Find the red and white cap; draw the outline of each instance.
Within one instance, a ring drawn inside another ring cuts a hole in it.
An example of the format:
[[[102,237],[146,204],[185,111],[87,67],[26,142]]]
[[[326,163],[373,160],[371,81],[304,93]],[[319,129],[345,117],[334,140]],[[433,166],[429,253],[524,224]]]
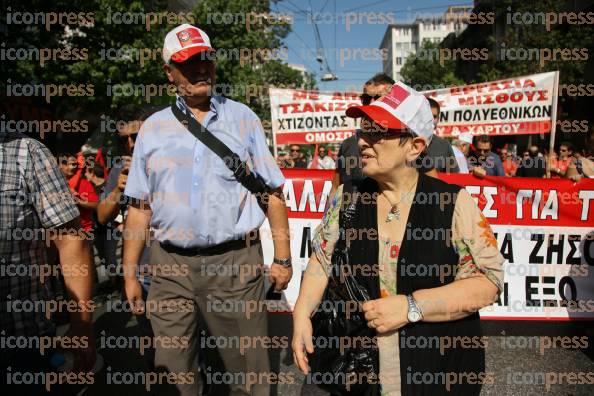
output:
[[[165,38],[162,52],[162,56],[165,63],[174,62],[183,62],[192,56],[205,51],[214,51],[211,45],[208,35],[202,30],[189,24],[183,24],[168,32]]]
[[[346,114],[348,117],[357,118],[364,116],[368,117],[375,122],[385,128],[394,129],[408,129],[416,135],[425,139],[428,146],[431,141],[434,129],[433,118],[429,103],[426,97],[410,87],[400,82],[396,82],[392,87],[390,92],[386,95],[368,105],[351,107],[347,109]]]

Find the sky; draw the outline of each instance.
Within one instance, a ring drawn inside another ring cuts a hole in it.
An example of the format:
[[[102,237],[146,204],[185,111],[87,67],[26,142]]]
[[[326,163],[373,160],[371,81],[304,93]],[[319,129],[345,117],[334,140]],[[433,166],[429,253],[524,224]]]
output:
[[[440,16],[451,5],[472,5],[472,1],[464,0],[457,2],[453,0],[299,0],[282,0],[275,5],[271,5],[274,13],[289,13],[293,15],[292,31],[284,41],[288,49],[288,62],[305,66],[308,72],[315,74],[318,88],[322,91],[360,91],[363,83],[376,73],[382,71],[382,55],[378,49],[389,24],[411,22],[417,16]],[[335,81],[324,82],[319,79],[325,73],[326,65],[321,69],[316,57],[318,46],[316,42],[315,25],[320,32],[321,44],[330,70],[340,78]]]

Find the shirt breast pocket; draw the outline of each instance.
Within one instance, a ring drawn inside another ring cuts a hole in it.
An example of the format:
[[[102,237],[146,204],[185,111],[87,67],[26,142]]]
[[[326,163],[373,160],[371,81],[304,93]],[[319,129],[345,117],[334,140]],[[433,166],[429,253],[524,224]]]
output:
[[[33,198],[26,187],[25,183],[18,170],[16,163],[6,164],[0,173],[0,185],[2,189],[0,192],[0,206],[3,208],[1,212],[1,228],[9,228],[14,229],[23,227],[25,218],[31,215],[32,211],[31,202]]]

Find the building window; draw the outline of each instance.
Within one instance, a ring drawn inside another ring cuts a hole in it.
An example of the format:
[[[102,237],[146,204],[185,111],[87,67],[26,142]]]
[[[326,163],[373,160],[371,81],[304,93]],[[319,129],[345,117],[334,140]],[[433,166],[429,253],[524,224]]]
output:
[[[400,57],[396,57],[396,65],[402,65],[402,58]]]

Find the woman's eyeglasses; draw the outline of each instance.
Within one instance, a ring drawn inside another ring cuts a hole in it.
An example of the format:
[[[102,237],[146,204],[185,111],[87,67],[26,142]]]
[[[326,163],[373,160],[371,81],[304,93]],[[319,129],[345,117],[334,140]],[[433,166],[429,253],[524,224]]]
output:
[[[357,139],[364,137],[368,138],[375,142],[385,138],[396,137],[400,137],[403,135],[411,135],[407,129],[402,130],[400,129],[391,129],[386,126],[383,126],[383,122],[375,122],[365,117],[361,119],[360,128],[356,133]]]
[[[357,130],[356,134],[357,138],[368,138],[372,141],[376,142],[383,139],[394,137],[400,137],[412,135],[410,133],[399,130],[387,129],[388,130],[367,131]]]
[[[372,96],[367,94],[362,94],[361,96],[360,94],[360,98],[362,105],[368,105],[373,101],[377,100],[383,95],[376,95]]]

